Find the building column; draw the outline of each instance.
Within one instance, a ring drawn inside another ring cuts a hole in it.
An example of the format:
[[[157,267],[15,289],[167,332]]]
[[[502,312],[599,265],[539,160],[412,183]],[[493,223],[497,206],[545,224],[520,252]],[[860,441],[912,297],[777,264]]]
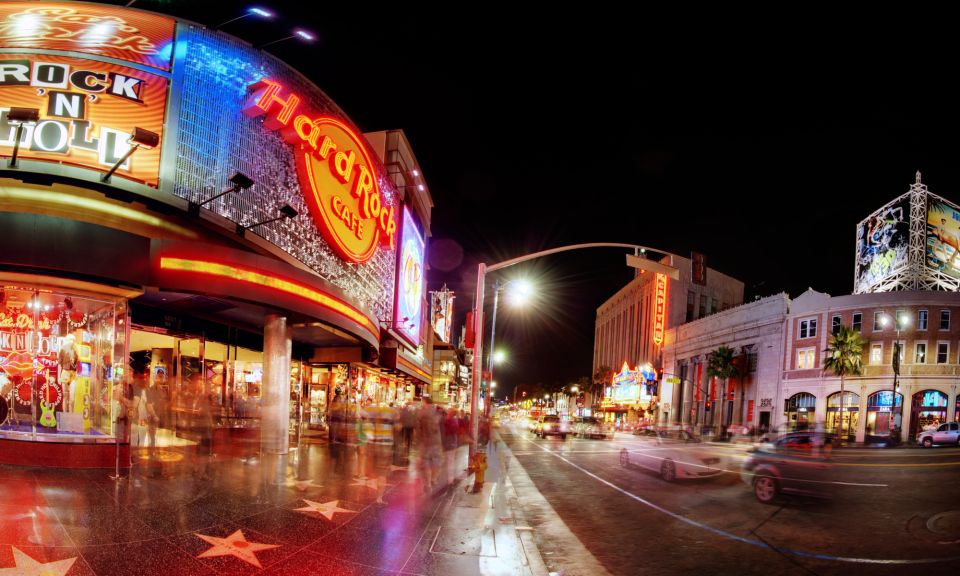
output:
[[[958,393],[958,387],[956,384],[952,386],[952,394],[948,394],[947,415],[947,422],[953,422],[956,417],[956,408]]]
[[[264,330],[264,361],[261,396],[261,448],[265,453],[286,454],[289,448],[289,429],[290,366],[292,349],[292,342],[285,317],[270,313],[266,318]]]
[[[855,441],[862,444],[865,440],[865,430],[867,419],[867,404],[868,396],[867,389],[865,384],[861,384],[859,391],[860,400],[859,401],[858,418]]]
[[[912,382],[905,387],[901,381],[900,387],[900,391],[903,396],[903,400],[900,412],[901,421],[900,428],[900,442],[906,442],[910,440],[909,433],[912,417],[913,395],[916,388]]]

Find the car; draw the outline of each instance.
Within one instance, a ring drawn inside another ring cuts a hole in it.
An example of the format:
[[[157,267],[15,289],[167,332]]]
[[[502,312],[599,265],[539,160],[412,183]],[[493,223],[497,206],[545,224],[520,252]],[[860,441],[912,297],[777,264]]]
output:
[[[643,425],[635,428],[632,432],[633,435],[642,436],[648,436],[652,437],[657,435],[657,427],[652,425]]]
[[[954,422],[941,424],[937,429],[922,431],[916,436],[917,443],[928,449],[936,444],[944,445],[949,444],[960,445],[960,423]]]
[[[534,432],[538,437],[543,438],[547,436],[560,436],[564,441],[569,431],[567,423],[560,418],[560,416],[554,415],[545,415],[540,417],[536,424],[536,428]]]
[[[707,478],[717,476],[726,472],[726,456],[715,452],[708,447],[689,428],[677,427],[662,427],[657,429],[655,434],[647,446],[630,450],[623,448],[620,454],[620,464],[626,466],[636,465],[658,473],[664,481],[671,482],[678,480]]]
[[[577,436],[584,438],[593,438],[598,437],[602,439],[612,438],[613,433],[603,421],[597,418],[591,417],[578,417],[571,427],[571,432]]]
[[[752,489],[757,500],[765,504],[771,503],[782,493],[821,497],[830,497],[826,487],[831,485],[830,477],[832,468],[830,458],[832,453],[833,435],[821,432],[805,431],[788,433],[771,443],[763,444],[749,452],[741,471],[741,479]]]

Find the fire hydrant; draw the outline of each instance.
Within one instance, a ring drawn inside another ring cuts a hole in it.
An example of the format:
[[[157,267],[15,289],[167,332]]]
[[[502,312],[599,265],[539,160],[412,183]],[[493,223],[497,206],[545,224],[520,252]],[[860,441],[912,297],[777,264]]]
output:
[[[485,477],[485,472],[488,466],[487,465],[486,454],[482,452],[478,452],[472,457],[471,467],[475,475],[475,481],[472,489],[472,493],[478,493],[482,491]]]

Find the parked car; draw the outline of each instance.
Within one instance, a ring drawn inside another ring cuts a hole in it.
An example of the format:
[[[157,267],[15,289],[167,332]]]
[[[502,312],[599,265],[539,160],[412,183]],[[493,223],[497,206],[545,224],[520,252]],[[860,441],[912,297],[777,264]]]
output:
[[[642,436],[648,436],[653,437],[657,435],[657,427],[653,425],[643,425],[635,428],[632,432],[633,435]]]
[[[591,417],[578,417],[571,427],[571,432],[577,436],[584,438],[599,438],[604,439],[613,437],[613,431],[609,428],[605,422],[597,418]]]
[[[662,479],[669,482],[681,479],[692,479],[713,477],[722,474],[726,471],[726,458],[721,454],[710,450],[700,439],[687,428],[658,428],[649,446],[631,450],[623,449],[620,456],[621,465],[628,466],[633,464],[659,473]]]
[[[954,422],[942,424],[934,430],[929,430],[918,433],[916,441],[924,447],[929,448],[936,444],[949,444],[960,445],[960,423]]]
[[[829,496],[831,469],[830,457],[832,452],[833,436],[822,432],[807,431],[788,433],[771,444],[764,444],[750,452],[742,467],[741,479],[751,487],[757,500],[763,503],[772,503],[780,493],[787,493],[821,497]]]
[[[564,441],[569,431],[567,422],[563,421],[560,416],[554,415],[544,415],[538,419],[534,433],[539,437],[544,438],[547,436],[560,436]]]

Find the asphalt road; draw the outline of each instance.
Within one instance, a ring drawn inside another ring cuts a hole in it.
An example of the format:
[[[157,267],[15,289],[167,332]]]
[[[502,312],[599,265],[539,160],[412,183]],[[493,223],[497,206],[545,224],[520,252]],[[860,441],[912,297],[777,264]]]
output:
[[[809,483],[830,498],[781,496],[772,504],[760,504],[741,475],[741,465],[747,454],[744,447],[706,444],[665,449],[653,440],[619,433],[614,440],[537,438],[518,426],[501,426],[500,435],[536,488],[570,531],[550,529],[549,513],[529,514],[542,553],[550,568],[567,576],[576,573],[570,532],[613,575],[647,574],[955,574],[960,562],[960,448],[872,450],[848,449],[835,451],[826,467],[809,478]],[[701,462],[704,456],[716,458],[724,471],[715,477],[665,482],[658,471],[665,457],[680,459],[688,455],[690,463]],[[626,448],[630,462],[621,465],[621,450]]]

